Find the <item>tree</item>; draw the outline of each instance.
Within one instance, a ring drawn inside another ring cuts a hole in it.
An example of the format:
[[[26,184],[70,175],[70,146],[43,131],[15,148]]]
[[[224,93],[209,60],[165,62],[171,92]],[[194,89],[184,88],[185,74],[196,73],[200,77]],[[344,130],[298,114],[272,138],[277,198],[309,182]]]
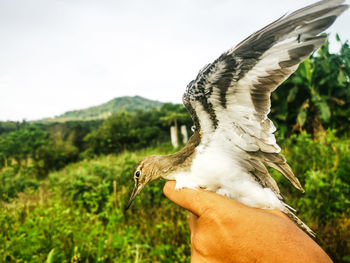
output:
[[[175,129],[175,136],[177,143],[176,143],[178,146],[179,137],[178,133],[179,129],[178,127],[178,123],[192,123],[192,121],[189,116],[189,114],[183,106],[179,104],[175,105],[171,104],[166,104],[162,107],[163,113],[164,111],[165,116],[161,117],[160,120],[165,126],[170,126],[174,125]]]
[[[38,162],[37,149],[43,145],[50,144],[48,133],[40,128],[39,126],[33,125],[29,125],[15,131],[10,132],[4,136],[0,137],[0,151],[7,162],[12,159],[16,160],[17,167],[21,167],[22,163],[25,162],[25,163],[30,159]]]

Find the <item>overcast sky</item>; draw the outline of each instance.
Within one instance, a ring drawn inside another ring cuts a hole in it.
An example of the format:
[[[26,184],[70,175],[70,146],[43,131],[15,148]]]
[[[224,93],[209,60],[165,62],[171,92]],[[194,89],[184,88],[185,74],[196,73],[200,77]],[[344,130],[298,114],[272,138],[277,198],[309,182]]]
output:
[[[315,2],[314,0],[283,1],[279,0],[175,0],[29,0],[0,0],[0,120],[31,120],[58,115],[69,110],[80,109],[106,102],[116,97],[139,95],[152,99],[180,103],[185,87],[205,64],[210,63],[224,51],[232,47],[252,33],[288,12]],[[330,40],[334,42],[334,33],[338,32],[343,39],[350,39],[350,14],[348,10],[336,22],[328,32],[332,32]]]

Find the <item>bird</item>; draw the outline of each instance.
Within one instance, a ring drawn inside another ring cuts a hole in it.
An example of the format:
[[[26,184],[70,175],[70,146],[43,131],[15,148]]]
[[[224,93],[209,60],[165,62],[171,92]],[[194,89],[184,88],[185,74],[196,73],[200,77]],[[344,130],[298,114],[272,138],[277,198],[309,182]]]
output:
[[[176,153],[168,155],[155,155],[145,157],[136,167],[133,175],[134,187],[126,207],[127,210],[135,198],[147,184],[157,179],[176,180],[176,188],[205,189],[238,201],[248,206],[263,209],[277,209],[283,212],[302,229],[312,236],[316,235],[306,224],[295,215],[295,210],[285,203],[276,182],[269,173],[266,166],[274,168],[287,178],[293,186],[304,193],[304,189],[281,153],[274,134],[276,128],[268,116],[271,107],[270,98],[271,93],[297,69],[300,63],[306,59],[326,41],[327,35],[323,34],[348,7],[343,0],[323,0],[285,15],[251,35],[236,46],[220,55],[215,61],[202,68],[195,79],[187,85],[183,98],[183,103],[192,117],[194,124],[193,134],[186,145]]]

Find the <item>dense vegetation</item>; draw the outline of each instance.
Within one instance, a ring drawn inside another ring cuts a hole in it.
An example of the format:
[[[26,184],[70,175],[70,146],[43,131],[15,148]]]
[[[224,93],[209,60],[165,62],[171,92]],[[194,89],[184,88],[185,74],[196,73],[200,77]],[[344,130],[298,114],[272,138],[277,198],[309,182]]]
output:
[[[350,50],[348,42],[342,43],[338,35],[337,40],[342,46],[339,53],[333,55],[329,51],[329,42],[327,42],[318,50],[318,54],[314,56],[302,63],[292,77],[283,83],[276,91],[272,93],[272,107],[270,117],[278,123],[280,133],[290,135],[292,132],[304,130],[314,135],[327,128],[337,129],[340,133],[349,135],[350,129],[350,89],[349,85],[350,77]]]
[[[165,104],[158,108],[131,112],[123,111],[115,114],[103,121],[76,121],[57,123],[0,122],[0,262],[189,262],[190,251],[189,232],[187,225],[187,213],[166,199],[162,193],[163,182],[159,181],[146,188],[127,213],[123,209],[133,185],[131,174],[136,164],[142,157],[152,154],[167,154],[175,151],[169,144],[169,126],[184,124],[190,127],[192,122],[182,105]],[[330,55],[327,44],[314,56],[301,65],[298,71],[273,94],[271,116],[280,128],[276,134],[283,153],[306,190],[305,195],[298,192],[276,171],[271,171],[288,203],[298,209],[298,214],[317,234],[317,241],[336,262],[350,262],[350,141],[349,137],[350,103],[350,47],[344,42],[339,53]]]
[[[142,111],[140,110],[135,113],[131,113],[124,111],[114,114],[103,122],[99,121],[91,121],[87,122],[77,121],[74,122],[38,124],[32,123],[14,123],[12,122],[0,123],[0,168],[10,166],[19,169],[23,166],[31,165],[38,176],[45,175],[49,171],[58,169],[69,163],[88,157],[101,154],[118,153],[124,150],[133,150],[163,142],[169,141],[169,125],[172,125],[173,116],[182,117],[177,120],[180,124],[186,124],[190,129],[191,123],[190,116],[186,113],[186,109],[181,105],[170,104],[166,103],[159,109],[154,108],[148,111]]]

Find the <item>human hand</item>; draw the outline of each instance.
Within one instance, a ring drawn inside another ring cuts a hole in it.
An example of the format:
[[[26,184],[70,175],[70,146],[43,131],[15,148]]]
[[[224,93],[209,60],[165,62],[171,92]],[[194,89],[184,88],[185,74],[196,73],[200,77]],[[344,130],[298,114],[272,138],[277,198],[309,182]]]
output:
[[[164,193],[171,200],[177,204],[190,211],[191,247],[191,262],[295,262],[305,262],[309,263],[318,262],[332,262],[323,250],[306,234],[300,229],[286,216],[280,210],[268,210],[249,207],[229,198],[202,189],[194,190],[185,188],[180,190],[175,190],[175,181],[168,181],[164,187]]]

